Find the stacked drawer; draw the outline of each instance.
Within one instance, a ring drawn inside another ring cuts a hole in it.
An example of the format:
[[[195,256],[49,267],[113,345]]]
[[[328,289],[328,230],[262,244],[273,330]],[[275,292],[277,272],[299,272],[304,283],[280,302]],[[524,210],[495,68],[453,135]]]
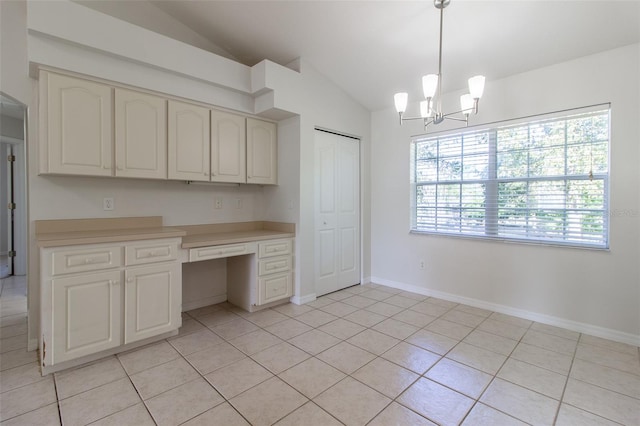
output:
[[[293,296],[293,239],[285,239],[271,240],[258,243],[258,301],[257,305],[262,305],[288,297]]]

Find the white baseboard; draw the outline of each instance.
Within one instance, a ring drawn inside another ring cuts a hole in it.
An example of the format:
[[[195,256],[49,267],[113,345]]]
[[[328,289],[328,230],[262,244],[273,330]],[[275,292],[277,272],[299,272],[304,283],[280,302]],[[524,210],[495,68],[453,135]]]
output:
[[[313,293],[308,295],[302,296],[295,296],[291,297],[290,302],[296,304],[296,305],[300,305],[314,301],[317,298],[315,293]]]
[[[640,346],[640,335],[633,334],[580,322],[511,307],[506,305],[497,304],[477,299],[470,298],[449,293],[433,290],[423,287],[377,277],[371,277],[371,282],[402,290],[420,294],[431,297],[435,297],[446,300],[496,312],[514,316],[549,325],[560,327],[573,331],[636,346]]]
[[[227,300],[227,294],[222,295],[209,297],[186,303],[183,303],[182,307],[182,311],[184,312],[203,307],[224,302]]]

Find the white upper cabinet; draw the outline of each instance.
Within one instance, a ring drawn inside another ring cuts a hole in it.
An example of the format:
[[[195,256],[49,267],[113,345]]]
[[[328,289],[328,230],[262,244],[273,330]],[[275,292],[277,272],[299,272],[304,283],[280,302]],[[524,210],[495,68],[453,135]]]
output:
[[[40,156],[39,172],[43,174],[55,174],[120,177],[232,183],[277,184],[277,127],[275,123],[264,121],[163,97],[42,70],[40,74]]]
[[[105,176],[112,176],[112,87],[97,83],[42,71],[40,76],[41,92],[42,146],[40,169],[40,173],[51,173]]]
[[[116,176],[127,177],[167,179],[167,99],[130,90],[115,88],[115,128]]]
[[[216,110],[211,110],[211,181],[219,182],[246,183],[246,140],[245,117]]]
[[[168,178],[193,181],[210,181],[210,126],[209,109],[177,101],[169,100],[168,105]]]
[[[247,183],[262,184],[277,184],[277,145],[276,124],[251,118],[247,118]]]

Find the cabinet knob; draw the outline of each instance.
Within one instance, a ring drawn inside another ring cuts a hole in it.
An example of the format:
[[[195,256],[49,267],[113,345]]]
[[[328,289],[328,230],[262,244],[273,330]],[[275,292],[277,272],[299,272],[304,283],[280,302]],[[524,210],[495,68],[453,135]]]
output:
[[[128,277],[130,278],[127,278],[126,282],[129,283],[133,282],[133,278],[132,277]]]
[[[116,168],[117,170],[122,171],[123,169],[121,166],[117,165]]]
[[[86,260],[85,258],[85,264],[88,264],[92,263],[92,259],[91,258],[87,258]]]
[[[109,169],[112,167],[109,165],[103,165],[103,168],[105,169]]]

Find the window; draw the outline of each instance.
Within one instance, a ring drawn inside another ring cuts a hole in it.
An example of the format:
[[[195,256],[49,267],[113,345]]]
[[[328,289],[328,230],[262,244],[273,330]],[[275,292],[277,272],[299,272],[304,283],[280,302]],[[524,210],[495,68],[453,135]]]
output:
[[[411,146],[412,212],[412,232],[421,232],[602,248],[608,248],[608,204],[609,110],[608,106],[567,112],[563,116],[530,118],[525,122],[499,124],[487,129],[446,132],[436,136],[424,135],[413,139]]]

